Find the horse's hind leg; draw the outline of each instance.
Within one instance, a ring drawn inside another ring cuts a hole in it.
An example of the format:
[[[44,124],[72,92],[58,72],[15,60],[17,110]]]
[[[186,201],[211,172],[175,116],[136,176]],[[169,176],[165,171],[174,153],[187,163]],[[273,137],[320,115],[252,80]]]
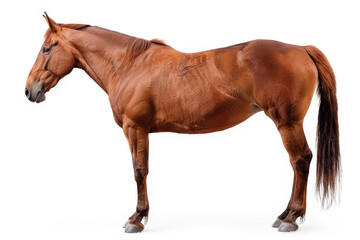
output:
[[[290,157],[290,161],[294,172],[294,178],[292,194],[287,209],[278,217],[282,221],[279,227],[279,231],[285,232],[289,231],[293,231],[297,230],[298,226],[295,222],[298,217],[302,217],[305,215],[306,207],[306,193],[308,176],[310,163],[312,158],[312,153],[308,146],[303,129],[302,121],[287,125],[281,126],[279,130],[285,147],[288,152]]]

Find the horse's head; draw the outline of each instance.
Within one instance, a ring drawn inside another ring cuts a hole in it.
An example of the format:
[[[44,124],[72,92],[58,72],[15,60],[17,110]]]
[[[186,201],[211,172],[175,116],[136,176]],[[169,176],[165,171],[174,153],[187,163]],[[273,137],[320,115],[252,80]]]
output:
[[[75,60],[72,46],[66,39],[61,25],[55,22],[45,13],[45,18],[49,26],[49,28],[46,33],[44,42],[38,55],[34,65],[31,70],[27,79],[25,89],[25,94],[30,101],[39,103],[45,100],[45,93],[57,84],[60,79],[72,71],[75,66]]]

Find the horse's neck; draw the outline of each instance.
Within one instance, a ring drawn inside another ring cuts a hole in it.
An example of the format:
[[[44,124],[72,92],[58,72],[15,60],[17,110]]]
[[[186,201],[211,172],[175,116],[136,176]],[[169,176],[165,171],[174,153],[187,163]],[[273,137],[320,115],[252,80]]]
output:
[[[79,53],[76,57],[78,61],[79,65],[78,67],[83,69],[107,94],[112,84],[114,73],[125,56],[128,45],[128,40],[130,37],[126,35],[95,27],[88,27],[90,28],[81,32],[81,34],[76,34],[71,41]]]

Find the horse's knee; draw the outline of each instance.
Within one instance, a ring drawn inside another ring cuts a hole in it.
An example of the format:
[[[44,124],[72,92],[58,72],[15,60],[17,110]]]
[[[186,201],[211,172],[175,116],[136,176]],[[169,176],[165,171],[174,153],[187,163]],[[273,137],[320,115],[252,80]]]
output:
[[[143,182],[146,177],[148,173],[148,169],[144,167],[135,167],[134,170],[135,178],[136,182],[141,183],[139,182]]]

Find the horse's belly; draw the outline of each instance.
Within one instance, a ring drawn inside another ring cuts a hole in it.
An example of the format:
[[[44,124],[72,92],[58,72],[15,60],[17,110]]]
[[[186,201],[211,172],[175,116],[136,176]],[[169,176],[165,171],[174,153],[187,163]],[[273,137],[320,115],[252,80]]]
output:
[[[158,112],[154,125],[151,130],[153,132],[166,132],[189,133],[206,133],[224,130],[234,126],[244,121],[255,113],[261,110],[258,106],[242,101],[232,99],[213,105],[215,106],[206,106],[194,108],[189,107],[188,109],[184,110],[165,112],[167,111],[162,111]]]

